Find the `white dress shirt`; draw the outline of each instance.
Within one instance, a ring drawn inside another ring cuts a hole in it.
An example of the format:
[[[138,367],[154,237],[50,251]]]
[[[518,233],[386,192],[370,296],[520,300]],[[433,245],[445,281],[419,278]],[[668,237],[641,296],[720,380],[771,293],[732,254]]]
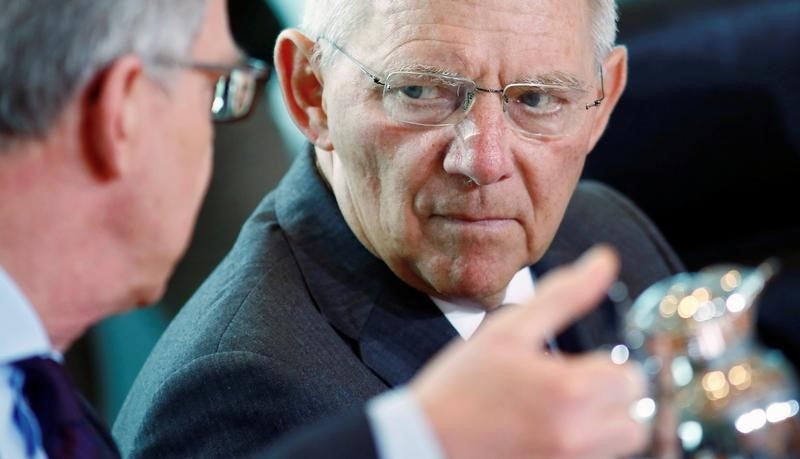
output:
[[[0,265],[0,458],[26,458],[23,438],[12,418],[15,400],[19,397],[18,391],[20,388],[12,386],[12,380],[22,381],[22,374],[10,364],[16,361],[36,356],[44,356],[57,357],[41,322],[30,303],[14,282]],[[34,456],[36,458],[47,458],[40,448]]]
[[[444,459],[444,454],[429,422],[418,403],[406,387],[398,387],[371,400],[367,405],[367,413],[373,433],[379,457],[383,459],[401,459],[405,458],[426,459]],[[459,304],[432,297],[431,298],[463,339],[469,339],[487,315],[484,309],[476,305],[463,302]],[[526,267],[516,273],[508,285],[502,304],[522,304],[534,294],[533,273]]]
[[[463,339],[467,340],[471,337],[483,321],[486,315],[485,311],[481,306],[464,301],[453,302],[434,297],[430,297]],[[515,274],[506,289],[505,295],[501,304],[522,304],[534,295],[534,280],[532,271],[526,266]]]

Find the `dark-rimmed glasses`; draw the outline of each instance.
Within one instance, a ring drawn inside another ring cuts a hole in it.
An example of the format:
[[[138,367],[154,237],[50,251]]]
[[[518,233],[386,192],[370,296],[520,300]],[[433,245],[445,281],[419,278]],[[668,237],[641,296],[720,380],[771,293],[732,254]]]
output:
[[[211,107],[212,119],[216,122],[231,122],[240,120],[248,116],[251,112],[257,95],[264,82],[269,78],[270,68],[265,62],[255,59],[248,59],[247,61],[237,65],[230,66],[200,62],[182,61],[174,61],[158,62],[158,64],[175,66],[204,73],[216,79]]]
[[[479,92],[502,95],[504,113],[514,129],[524,135],[532,137],[557,137],[566,135],[576,126],[581,113],[600,105],[605,97],[602,67],[600,71],[600,97],[586,101],[588,91],[576,84],[551,84],[513,83],[497,89],[480,87],[470,79],[437,73],[413,71],[394,71],[382,78],[333,42],[324,37],[319,37],[318,41],[325,41],[355,64],[375,84],[383,87],[382,101],[384,110],[395,121],[413,125],[433,127],[457,125],[467,116]]]

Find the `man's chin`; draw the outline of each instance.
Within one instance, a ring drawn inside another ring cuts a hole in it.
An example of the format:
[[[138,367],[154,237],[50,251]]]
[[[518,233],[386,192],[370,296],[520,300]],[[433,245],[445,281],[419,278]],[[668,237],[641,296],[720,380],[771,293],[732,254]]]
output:
[[[148,269],[144,269],[139,272],[146,273],[140,280],[141,282],[134,290],[134,300],[133,305],[138,308],[146,307],[158,303],[162,299],[166,292],[168,283],[176,268],[179,258],[179,254],[174,255],[176,256],[163,257],[150,265]],[[182,250],[178,253],[184,253]]]
[[[463,304],[468,303],[477,307],[485,308],[493,308],[501,303],[504,297],[506,289],[514,273],[510,276],[501,278],[494,276],[490,278],[484,275],[466,276],[462,275],[454,279],[448,279],[448,282],[440,284],[436,290],[438,293],[437,295],[449,300]]]
[[[166,280],[155,285],[143,286],[136,291],[135,298],[135,302],[130,306],[128,308],[132,307],[136,309],[140,309],[148,307],[160,301],[166,290]]]
[[[415,276],[399,276],[407,283],[431,295],[450,301],[454,301],[462,304],[466,303],[485,308],[493,308],[502,302],[509,283],[518,270],[514,268],[523,261],[500,259],[491,255],[466,257],[462,255],[450,256],[430,257],[424,262],[418,264],[411,271]]]

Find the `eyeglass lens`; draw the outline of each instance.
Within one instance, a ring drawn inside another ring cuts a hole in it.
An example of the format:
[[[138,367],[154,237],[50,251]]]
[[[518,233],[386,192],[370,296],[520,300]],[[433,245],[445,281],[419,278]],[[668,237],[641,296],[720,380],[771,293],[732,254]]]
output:
[[[383,96],[383,105],[390,117],[401,122],[429,126],[439,126],[456,124],[462,120],[470,110],[477,92],[495,92],[479,89],[471,80],[441,75],[412,72],[393,72],[386,79]],[[566,133],[574,122],[576,115],[581,107],[580,98],[584,95],[582,91],[553,86],[524,84],[511,84],[503,90],[503,104],[506,115],[516,129],[530,135],[556,136]]]
[[[257,90],[257,86],[258,82],[257,77],[254,73],[243,69],[234,69],[228,74],[220,76],[216,84],[212,108],[213,119],[217,121],[231,121],[243,118],[248,115],[252,107]]]

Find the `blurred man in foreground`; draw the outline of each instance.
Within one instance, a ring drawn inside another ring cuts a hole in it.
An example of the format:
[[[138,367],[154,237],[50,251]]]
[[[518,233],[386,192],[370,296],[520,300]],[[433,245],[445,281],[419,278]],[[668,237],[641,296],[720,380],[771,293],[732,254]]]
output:
[[[230,120],[246,115],[252,101],[254,84],[265,74],[262,68],[243,65],[229,34],[224,0],[128,0],[49,2],[30,0],[3,0],[0,24],[0,206],[0,458],[89,458],[118,456],[113,440],[72,388],[59,362],[63,351],[92,324],[110,314],[157,301],[174,266],[185,248],[210,174],[212,129],[209,106],[215,119]],[[519,308],[501,316],[473,344],[455,347],[414,384],[414,397],[422,408],[419,428],[442,439],[457,438],[470,453],[478,446],[504,445],[517,455],[528,452],[527,435],[511,432],[473,432],[485,414],[524,420],[530,409],[508,404],[510,395],[527,392],[526,360],[545,330],[555,329],[593,304],[615,276],[615,259],[602,250],[584,264],[541,286],[540,307]],[[360,406],[275,445],[270,455],[310,457],[374,457],[373,436],[391,440],[405,420],[393,416],[371,421]],[[538,318],[550,303],[561,307],[544,322]],[[484,378],[481,387],[462,383],[473,374]],[[628,430],[641,441],[641,428],[629,420]],[[564,438],[553,441],[554,452],[566,447]],[[245,410],[255,400],[241,399],[238,409]],[[449,456],[464,457],[466,452],[447,448]],[[494,347],[503,350],[504,360],[490,350]],[[154,426],[169,432],[169,422]],[[634,380],[632,390],[642,392]]]
[[[224,456],[227,451],[258,447],[258,442],[348,407],[357,406],[389,388],[397,388],[396,405],[414,413],[415,393],[404,388],[433,355],[454,339],[469,339],[488,313],[532,295],[548,269],[571,261],[596,242],[611,242],[622,254],[622,277],[633,296],[681,266],[657,232],[628,201],[599,184],[577,185],[585,159],[603,132],[626,81],[626,49],[614,46],[616,11],[612,0],[541,0],[419,1],[307,0],[303,30],[284,30],[276,45],[275,62],[287,108],[310,142],[276,190],[268,195],[245,226],[234,249],[173,321],[147,361],[120,413],[115,429],[124,451],[135,456]],[[544,345],[531,347],[527,363],[539,369],[526,375],[528,392],[509,397],[507,403],[530,409],[518,423],[488,412],[482,422],[471,424],[472,432],[518,432],[529,440],[528,457],[613,457],[635,450],[640,437],[629,430],[628,406],[639,395],[607,358],[592,356],[554,360],[555,351],[581,351],[610,341],[614,309],[605,306],[550,343],[551,356],[539,355]],[[461,415],[458,396],[440,411],[423,409],[432,419],[475,421]],[[480,437],[439,435],[444,451],[456,455]],[[497,443],[484,443],[483,457],[511,455]],[[455,387],[486,385],[484,373],[474,373]],[[410,457],[408,440],[395,449],[383,442],[378,448]],[[553,439],[567,439],[567,452],[553,448]],[[449,399],[447,389],[427,401]],[[563,306],[554,302],[545,309],[551,314]],[[498,359],[508,354],[495,348]]]
[[[175,265],[185,249],[211,173],[213,132],[209,108],[216,96],[215,117],[232,119],[246,114],[246,107],[234,100],[253,96],[246,84],[255,84],[265,70],[247,67],[230,37],[224,0],[114,1],[73,0],[68,2],[3,0],[0,28],[0,216],[0,457],[91,457],[113,455],[115,447],[88,410],[75,397],[60,368],[60,355],[89,327],[106,316],[158,300]],[[62,427],[72,421],[80,420],[74,428]],[[227,84],[228,94],[214,93]]]

